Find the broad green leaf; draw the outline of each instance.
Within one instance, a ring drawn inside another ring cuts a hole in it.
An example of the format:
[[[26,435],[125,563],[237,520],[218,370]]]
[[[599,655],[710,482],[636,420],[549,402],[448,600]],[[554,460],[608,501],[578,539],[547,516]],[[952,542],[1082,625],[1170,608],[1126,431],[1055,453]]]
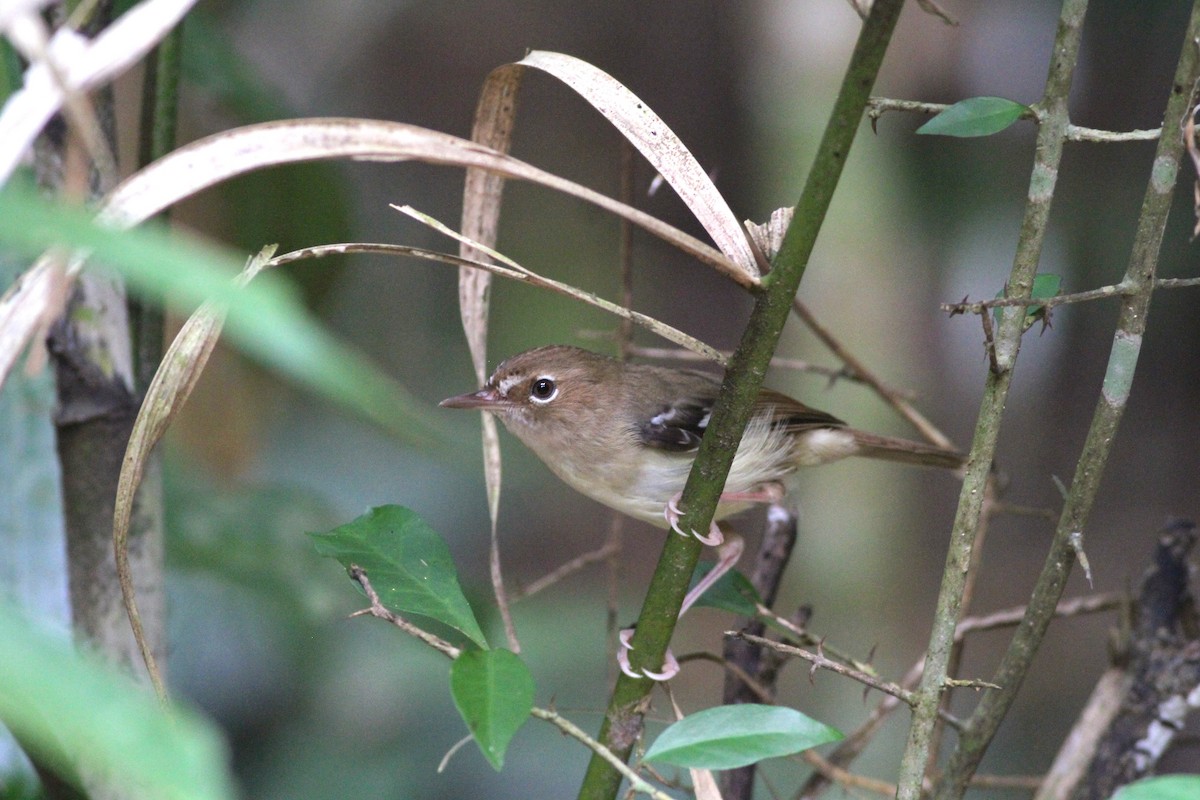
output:
[[[972,137],[987,136],[1004,130],[1029,111],[1029,107],[1004,98],[985,96],[963,100],[948,107],[917,129],[917,134],[944,135],[962,137]]]
[[[1123,787],[1114,794],[1112,800],[1195,800],[1200,797],[1200,775],[1166,775],[1141,780]]]
[[[348,568],[353,564],[363,569],[384,606],[400,614],[417,614],[439,621],[461,632],[480,647],[487,648],[487,642],[461,589],[450,553],[440,536],[410,509],[394,505],[376,507],[359,518],[325,533],[312,533],[318,554],[334,558]]]
[[[165,712],[152,695],[96,660],[77,653],[64,638],[37,629],[8,607],[0,607],[0,710],[0,720],[28,748],[66,780],[79,787],[81,775],[119,790],[121,796],[167,798],[171,800],[231,800],[235,797],[225,744],[215,727],[187,709],[173,706]]]
[[[1032,298],[1037,299],[1046,299],[1056,296],[1059,292],[1061,282],[1061,278],[1058,274],[1043,273],[1035,276],[1031,291]]]
[[[61,245],[92,251],[94,259],[119,272],[133,291],[154,296],[165,296],[168,302],[187,311],[210,299],[228,308],[224,332],[242,350],[329,399],[356,411],[407,440],[428,441],[436,427],[431,414],[394,382],[360,356],[339,344],[310,316],[284,281],[268,272],[240,289],[231,280],[240,271],[242,259],[209,245],[147,225],[131,231],[120,231],[94,224],[89,213],[78,207],[48,202],[11,183],[0,192],[0,244],[35,257],[51,246]]]
[[[704,769],[730,769],[748,765],[767,758],[790,755],[826,743],[843,739],[842,733],[793,709],[783,707],[753,704],[740,704],[711,708],[688,716],[670,726],[660,734],[645,756],[645,761],[657,761],[687,768]]]
[[[519,656],[505,649],[464,651],[452,664],[450,675],[451,691],[455,704],[485,757],[498,772],[502,768],[506,749],[511,739],[529,716],[534,700],[534,681],[528,669]]]
[[[757,614],[755,603],[762,600],[748,578],[736,570],[731,570],[724,575],[700,597],[695,605],[722,609],[742,616],[753,617]],[[693,587],[715,566],[715,562],[705,562],[698,565],[691,581]]]

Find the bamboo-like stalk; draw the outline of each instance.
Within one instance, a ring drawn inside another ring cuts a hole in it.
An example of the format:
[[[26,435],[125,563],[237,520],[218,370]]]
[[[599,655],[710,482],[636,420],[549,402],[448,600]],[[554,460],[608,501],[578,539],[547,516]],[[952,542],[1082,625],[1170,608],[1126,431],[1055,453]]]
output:
[[[743,431],[781,333],[857,130],[904,0],[877,0],[863,27],[793,218],[771,273],[766,277],[740,344],[730,362],[712,417],[682,496],[682,528],[704,531],[708,528]],[[632,642],[632,666],[659,669],[677,620],[679,610],[702,546],[696,539],[668,536],[645,601]],[[627,759],[642,728],[642,708],[654,685],[651,681],[621,675],[612,694],[598,739],[623,760]],[[609,800],[616,797],[622,776],[606,761],[594,755],[581,786],[580,800]]]

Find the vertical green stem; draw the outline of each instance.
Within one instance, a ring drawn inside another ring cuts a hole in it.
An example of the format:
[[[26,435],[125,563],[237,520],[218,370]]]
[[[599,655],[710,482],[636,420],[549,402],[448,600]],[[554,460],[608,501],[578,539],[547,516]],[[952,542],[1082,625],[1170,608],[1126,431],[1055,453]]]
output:
[[[145,166],[174,149],[176,135],[182,36],[182,24],[171,31],[147,58],[143,85],[138,154],[139,167]],[[136,379],[139,391],[144,391],[152,379],[162,358],[164,321],[162,307],[154,301],[135,299],[130,301],[130,317],[132,322]]]
[[[877,0],[862,29],[811,170],[780,251],[760,293],[740,345],[732,357],[715,409],[681,499],[682,528],[703,531],[708,529],[733,458],[802,277],[870,95],[904,0]],[[669,535],[638,620],[631,657],[632,666],[659,669],[702,546],[694,539]],[[627,759],[642,729],[642,712],[653,686],[652,681],[621,676],[613,692],[599,739],[622,759]],[[617,795],[622,776],[602,758],[594,755],[580,790],[580,800],[609,800]]]
[[[995,367],[988,376],[953,528],[922,678],[898,780],[897,800],[919,800],[926,768],[934,745],[933,738],[941,694],[945,685],[967,572],[979,527],[989,474],[1023,330],[1024,306],[1005,309],[994,341]],[[1087,0],[1065,0],[1058,23],[1044,94],[1040,104],[1041,124],[1038,130],[1034,160],[1020,236],[1007,288],[1009,297],[1029,297],[1045,238],[1069,116],[1067,104]]]

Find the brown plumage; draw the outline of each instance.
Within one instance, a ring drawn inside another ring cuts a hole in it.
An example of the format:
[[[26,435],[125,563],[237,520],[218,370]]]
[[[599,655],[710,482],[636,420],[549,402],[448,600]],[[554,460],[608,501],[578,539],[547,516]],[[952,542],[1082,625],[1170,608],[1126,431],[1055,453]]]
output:
[[[666,528],[662,510],[682,490],[721,384],[717,377],[698,371],[624,362],[574,347],[555,345],[528,350],[501,363],[481,390],[442,401],[445,407],[482,409],[493,413],[560,478],[585,495],[626,514]],[[954,469],[964,463],[962,454],[930,445],[854,430],[837,418],[775,391],[762,391],[726,481],[724,501],[718,506],[716,519],[724,518],[755,502],[784,495],[798,467],[824,464],[852,455]]]

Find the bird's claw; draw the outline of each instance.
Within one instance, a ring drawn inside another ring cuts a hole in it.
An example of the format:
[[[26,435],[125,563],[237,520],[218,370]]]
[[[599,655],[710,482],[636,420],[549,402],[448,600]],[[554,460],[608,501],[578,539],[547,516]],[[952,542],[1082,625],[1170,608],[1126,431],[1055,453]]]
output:
[[[671,530],[684,537],[692,536],[705,546],[716,547],[721,545],[724,541],[724,537],[715,521],[711,523],[708,535],[702,536],[694,530],[686,533],[679,525],[679,520],[683,513],[678,506],[678,501],[682,495],[678,494],[669,501],[664,508],[664,517],[668,523]]]
[[[621,630],[618,635],[619,645],[617,656],[618,665],[623,674],[631,678],[638,679],[646,678],[659,682],[669,680],[680,672],[680,665],[669,648],[666,652],[662,671],[658,672],[646,669],[635,670],[629,662],[628,654],[633,648],[630,642],[633,632],[632,628]]]

